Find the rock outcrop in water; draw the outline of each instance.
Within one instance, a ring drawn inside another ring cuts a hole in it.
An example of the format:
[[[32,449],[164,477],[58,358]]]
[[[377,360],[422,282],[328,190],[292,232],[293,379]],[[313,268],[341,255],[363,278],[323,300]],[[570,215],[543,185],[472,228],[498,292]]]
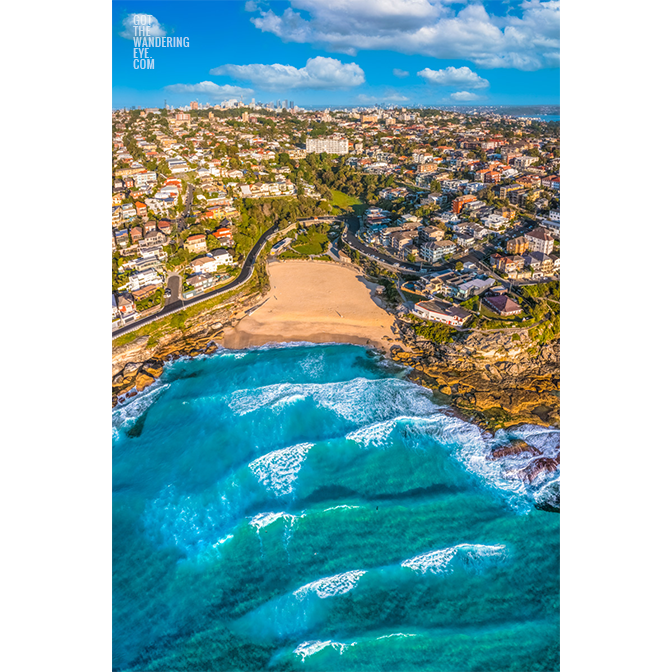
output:
[[[417,372],[418,382],[431,387],[446,395],[450,404],[486,428],[503,427],[524,423],[559,426],[559,340],[546,344],[540,344],[530,339],[524,331],[510,332],[465,332],[457,335],[454,343],[437,344],[418,337],[410,324],[398,319],[397,328],[405,347],[393,346],[391,356],[397,362],[411,366]]]
[[[548,457],[539,457],[534,460],[526,467],[521,472],[521,477],[525,482],[530,483],[534,481],[537,477],[546,472],[551,473],[556,471],[560,462],[560,455],[554,458]]]
[[[515,440],[510,443],[493,450],[488,459],[497,459],[514,455],[518,455],[524,453],[528,453],[534,456],[538,456],[543,455],[541,451],[535,447],[528,444],[522,440]]]

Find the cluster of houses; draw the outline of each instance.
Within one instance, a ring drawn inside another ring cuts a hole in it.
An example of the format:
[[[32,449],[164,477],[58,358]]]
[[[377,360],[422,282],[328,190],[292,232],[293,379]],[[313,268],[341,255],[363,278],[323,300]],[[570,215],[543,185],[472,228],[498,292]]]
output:
[[[298,196],[319,197],[318,187],[299,178],[295,185],[289,178],[290,168],[277,160],[282,152],[296,163],[313,152],[345,155],[346,162],[364,173],[393,176],[395,184],[379,190],[379,204],[396,212],[373,206],[363,215],[362,239],[396,257],[438,265],[457,253],[467,253],[493,234],[501,235],[516,224],[520,208],[536,213],[539,227],[506,240],[506,253],[490,256],[492,268],[511,278],[538,278],[559,272],[559,256],[553,254],[553,241],[559,238],[559,210],[549,209],[549,192],[559,200],[559,160],[556,156],[557,136],[526,133],[529,122],[492,113],[480,116],[445,110],[431,117],[403,108],[383,109],[303,111],[293,105],[287,112],[308,122],[308,140],[302,148],[297,130],[282,112],[252,104],[234,121],[218,112],[225,106],[209,106],[207,117],[189,110],[118,110],[113,113],[113,249],[123,260],[119,267],[130,274],[124,294],[115,296],[113,314],[128,319],[136,304],[165,283],[166,245],[176,233],[169,217],[186,198],[187,179],[201,189],[191,207],[197,222],[222,222],[213,234],[222,247],[213,250],[205,234],[192,234],[182,243],[190,255],[199,255],[190,263],[183,296],[209,288],[221,277],[222,267],[233,265],[232,221],[239,216],[235,199]],[[473,268],[452,279],[444,278],[442,295],[460,301],[476,292],[490,292],[493,288],[478,285],[488,280],[475,275]],[[431,215],[396,214],[398,202],[431,206]],[[313,138],[309,134],[313,123],[330,124],[330,135]],[[478,196],[488,186],[500,201],[496,208]],[[441,297],[428,299],[426,310],[445,310]],[[489,130],[492,120],[511,128],[506,134]],[[273,132],[268,133],[268,114],[277,115]],[[457,309],[451,319],[458,322],[464,318]],[[426,190],[419,198],[414,187]]]
[[[499,316],[504,317],[516,316],[523,313],[523,309],[518,302],[509,296],[504,287],[495,285],[494,279],[470,270],[450,271],[423,278],[415,283],[415,291],[423,294],[426,298],[415,303],[411,313],[420,318],[449,325],[455,327],[462,327],[466,325],[474,313],[461,306],[448,300],[462,302],[477,296],[492,311]]]

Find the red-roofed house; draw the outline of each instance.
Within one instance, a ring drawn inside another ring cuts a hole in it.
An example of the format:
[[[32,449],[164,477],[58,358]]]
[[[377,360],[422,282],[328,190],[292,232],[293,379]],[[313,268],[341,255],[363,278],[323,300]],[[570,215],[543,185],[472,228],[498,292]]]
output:
[[[138,217],[142,217],[147,216],[147,209],[145,204],[139,201],[135,203],[135,205],[136,213]]]

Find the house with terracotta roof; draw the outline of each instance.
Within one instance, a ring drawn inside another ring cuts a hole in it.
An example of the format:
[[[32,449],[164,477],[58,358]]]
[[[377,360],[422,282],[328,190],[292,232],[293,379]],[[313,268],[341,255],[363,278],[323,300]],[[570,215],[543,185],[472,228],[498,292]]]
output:
[[[168,220],[161,220],[157,222],[157,228],[165,235],[169,235],[172,230],[172,223]]]

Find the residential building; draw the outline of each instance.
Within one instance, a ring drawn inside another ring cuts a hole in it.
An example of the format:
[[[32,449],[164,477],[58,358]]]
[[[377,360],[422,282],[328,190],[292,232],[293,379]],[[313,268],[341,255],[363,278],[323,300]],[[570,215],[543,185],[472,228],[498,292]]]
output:
[[[522,313],[523,311],[519,304],[511,299],[505,294],[494,296],[488,296],[483,299],[486,304],[499,315],[504,316],[512,316]]]
[[[218,266],[218,262],[214,257],[210,257],[206,256],[195,259],[191,262],[191,267],[194,273],[207,273],[214,272]]]
[[[458,249],[455,243],[449,240],[439,240],[437,241],[425,242],[420,244],[420,255],[422,259],[430,263],[435,263],[443,260],[446,256],[454,253]]]
[[[429,301],[421,301],[415,304],[412,313],[422,318],[454,326],[462,326],[471,316],[470,312],[462,308],[440,300],[431,300]]]
[[[443,230],[433,226],[422,226],[418,228],[418,235],[420,243],[428,243],[442,240],[445,234]]]
[[[499,214],[493,213],[481,218],[481,220],[486,227],[492,230],[498,231],[504,229],[508,224],[508,220],[503,216]]]
[[[521,254],[527,251],[529,246],[528,240],[523,236],[518,236],[518,237],[508,240],[506,244],[506,249],[507,253],[512,254]]]
[[[463,195],[455,198],[452,203],[452,212],[459,215],[463,208],[466,203],[472,202],[477,200],[476,196],[472,195]]]
[[[458,245],[465,248],[471,246],[475,243],[475,239],[473,235],[466,232],[459,232],[454,234],[453,238]]]
[[[131,244],[134,244],[140,240],[143,236],[143,232],[141,227],[133,227],[130,231]]]
[[[347,138],[308,138],[306,141],[306,153],[313,153],[344,154],[348,154],[348,142]]]
[[[223,249],[217,249],[212,251],[213,258],[214,258],[218,266],[223,265],[227,265],[229,266],[234,264],[234,260],[229,250]]]
[[[191,253],[199,252],[203,252],[207,251],[206,235],[202,234],[194,234],[196,235],[189,236],[184,243],[184,247]]]
[[[552,235],[546,230],[540,227],[538,227],[529,232],[525,233],[525,237],[529,244],[530,251],[537,251],[545,254],[549,254],[552,252],[554,239]]]
[[[405,251],[412,246],[414,235],[406,231],[399,231],[389,235],[389,247],[400,256]]]

